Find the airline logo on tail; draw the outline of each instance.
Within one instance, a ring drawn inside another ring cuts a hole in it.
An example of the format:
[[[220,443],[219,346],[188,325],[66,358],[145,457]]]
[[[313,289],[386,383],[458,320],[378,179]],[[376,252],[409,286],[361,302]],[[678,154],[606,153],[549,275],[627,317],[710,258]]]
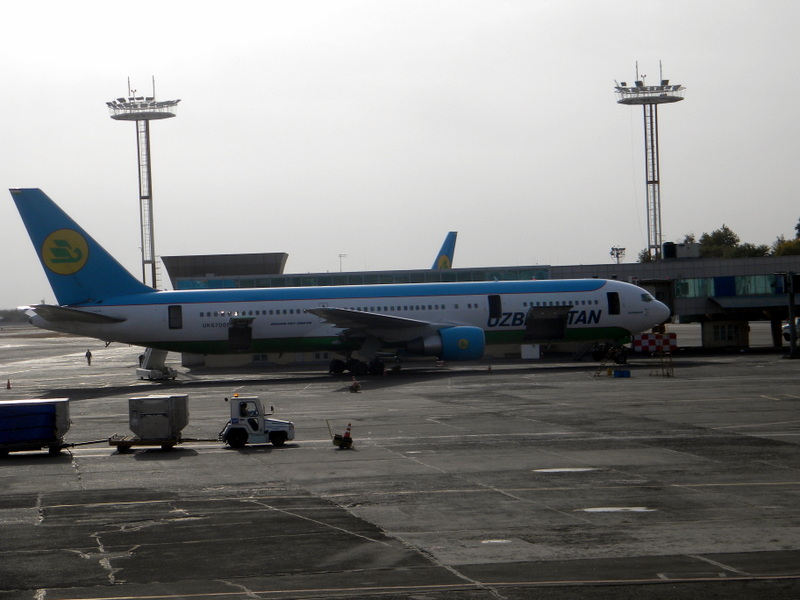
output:
[[[451,264],[449,256],[443,254],[443,255],[439,256],[435,268],[440,270],[451,269]]]
[[[71,275],[81,270],[86,264],[89,254],[88,243],[82,235],[72,229],[60,229],[50,234],[43,243],[41,251],[42,260],[46,267],[55,273],[61,275]]]

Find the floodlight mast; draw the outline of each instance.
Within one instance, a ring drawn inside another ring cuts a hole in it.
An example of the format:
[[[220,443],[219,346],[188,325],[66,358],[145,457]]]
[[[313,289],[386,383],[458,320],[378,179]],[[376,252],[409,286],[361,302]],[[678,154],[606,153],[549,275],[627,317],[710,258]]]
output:
[[[647,251],[648,259],[657,260],[661,258],[662,231],[661,225],[660,178],[658,132],[658,105],[677,102],[684,99],[685,88],[681,85],[672,84],[659,73],[660,85],[646,85],[645,76],[639,76],[637,62],[635,86],[628,86],[624,81],[615,86],[618,104],[643,106],[645,154],[645,165],[647,188],[647,210],[648,230]]]
[[[145,284],[157,289],[159,285],[155,246],[152,185],[149,128],[149,121],[175,117],[176,106],[181,100],[155,101],[155,82],[153,77],[153,96],[136,96],[136,90],[130,89],[130,78],[128,82],[128,97],[116,99],[106,103],[109,109],[111,118],[115,120],[136,122],[139,182],[142,267],[142,280]]]

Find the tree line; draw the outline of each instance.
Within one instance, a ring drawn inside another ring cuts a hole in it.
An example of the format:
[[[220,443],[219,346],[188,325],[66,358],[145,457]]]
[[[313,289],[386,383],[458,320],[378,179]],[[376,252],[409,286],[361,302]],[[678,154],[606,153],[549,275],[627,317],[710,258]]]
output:
[[[686,234],[681,243],[700,243],[700,258],[722,258],[726,259],[737,258],[800,255],[800,219],[795,227],[795,239],[787,239],[781,234],[772,245],[758,245],[746,242],[742,243],[738,235],[724,224],[720,228],[709,233],[703,233],[698,240],[693,233]],[[646,248],[639,253],[639,262],[648,262],[651,258]]]

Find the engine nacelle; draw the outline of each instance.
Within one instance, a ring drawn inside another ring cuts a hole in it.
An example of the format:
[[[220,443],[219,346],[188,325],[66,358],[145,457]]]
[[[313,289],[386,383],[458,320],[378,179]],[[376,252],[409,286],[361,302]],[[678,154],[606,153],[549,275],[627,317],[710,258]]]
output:
[[[483,357],[485,346],[485,338],[483,330],[477,327],[465,326],[452,327],[440,329],[436,335],[420,338],[410,341],[407,345],[407,351],[412,354],[431,356],[437,356],[443,360],[454,360],[458,361],[477,360]]]

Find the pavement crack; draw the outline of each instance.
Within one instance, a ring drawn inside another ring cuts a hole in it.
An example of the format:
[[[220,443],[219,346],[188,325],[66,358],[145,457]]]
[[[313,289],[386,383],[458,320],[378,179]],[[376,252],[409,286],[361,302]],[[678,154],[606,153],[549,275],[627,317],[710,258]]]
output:
[[[380,544],[390,548],[392,545],[385,541],[375,539],[365,535],[326,523],[316,519],[272,506],[261,501],[251,499],[250,502],[261,506],[270,510],[278,512],[292,517],[310,522],[320,526],[350,535],[371,542]]]
[[[71,459],[71,466],[75,472],[80,489],[83,491],[86,489],[82,478],[82,474],[78,463],[74,454],[71,449],[67,449]]]
[[[230,581],[218,579],[217,581],[220,583],[242,591],[245,596],[249,598],[257,598],[255,599],[262,598],[251,590],[245,586]]]
[[[42,504],[42,494],[38,492],[36,503],[37,519],[34,524],[37,526],[41,524],[45,519],[45,513],[44,508]]]
[[[127,558],[131,557],[133,552],[138,546],[136,546],[127,551],[115,552],[110,552],[106,551],[101,539],[102,532],[98,532],[89,536],[95,539],[98,547],[98,552],[85,552],[78,550],[68,550],[77,554],[83,559],[88,560],[97,560],[102,569],[106,572],[109,583],[112,585],[124,581],[117,578],[117,574],[122,568],[114,568],[111,563],[111,560],[119,558]]]

